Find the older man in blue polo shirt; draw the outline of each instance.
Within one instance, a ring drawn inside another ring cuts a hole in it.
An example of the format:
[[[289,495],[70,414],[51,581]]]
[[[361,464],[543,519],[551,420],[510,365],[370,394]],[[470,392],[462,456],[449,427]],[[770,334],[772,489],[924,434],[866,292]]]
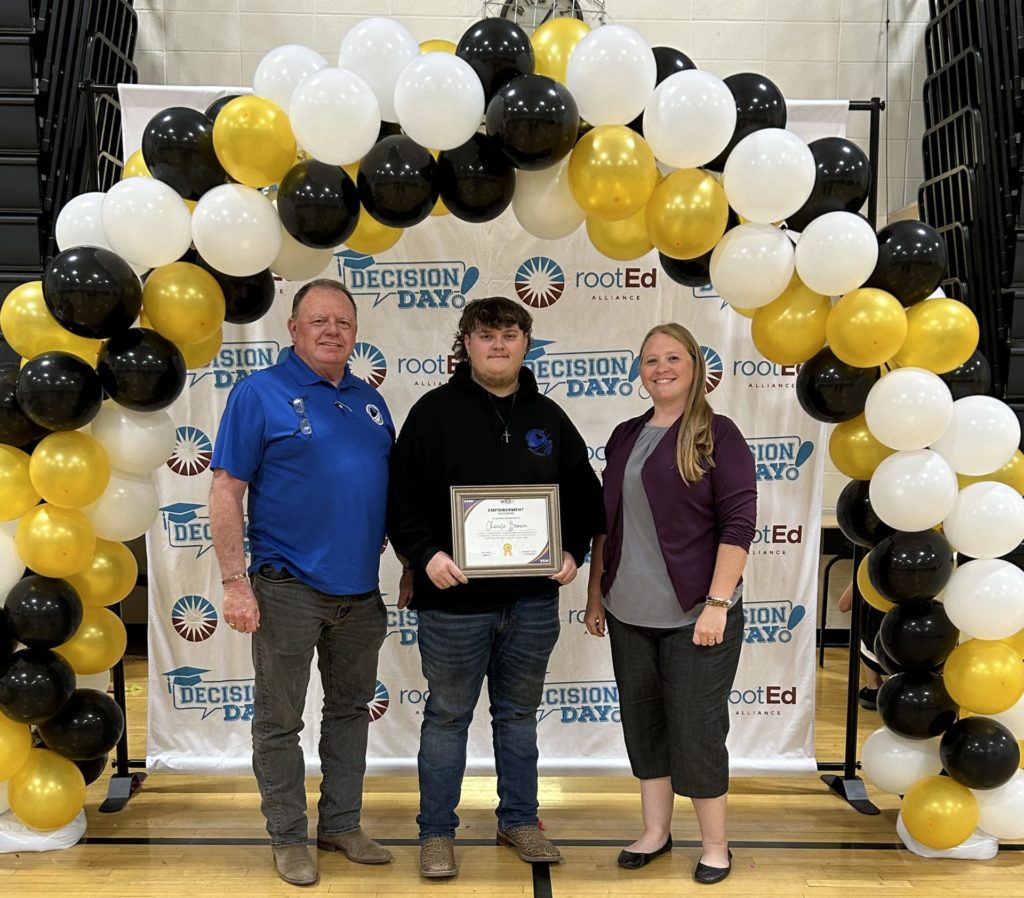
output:
[[[357,312],[353,299],[341,284],[326,279],[310,282],[297,292],[288,324],[294,347],[279,363],[238,383],[230,394],[214,450],[210,510],[214,546],[223,576],[225,622],[237,632],[251,634],[255,683],[253,761],[277,872],[288,883],[307,886],[319,880],[317,866],[307,847],[305,768],[299,737],[312,658],[315,648],[325,695],[320,745],[322,777],[317,834],[318,849],[342,851],[353,862],[373,864],[390,862],[392,854],[362,833],[360,817],[369,718],[367,706],[375,690],[378,653],[386,632],[386,611],[378,587],[379,556],[384,542],[388,464],[395,433],[390,413],[379,393],[346,367],[356,339]],[[248,491],[250,563],[246,569],[243,541],[243,495]]]

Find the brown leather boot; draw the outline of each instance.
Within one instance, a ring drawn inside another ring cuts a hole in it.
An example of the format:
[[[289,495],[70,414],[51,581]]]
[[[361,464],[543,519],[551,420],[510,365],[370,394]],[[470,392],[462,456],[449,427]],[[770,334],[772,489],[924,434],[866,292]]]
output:
[[[497,830],[496,844],[509,846],[517,849],[521,859],[530,863],[554,863],[561,862],[563,858],[558,848],[535,826],[521,826],[508,830]]]
[[[317,832],[317,848],[326,851],[339,851],[345,854],[348,859],[356,863],[367,864],[382,864],[391,862],[393,858],[391,852],[370,838],[359,828],[345,833],[328,834]]]
[[[284,881],[294,885],[313,885],[319,880],[319,874],[315,862],[305,844],[296,844],[279,847],[272,847],[273,859],[278,874]]]
[[[444,836],[428,837],[421,842],[420,861],[420,869],[421,875],[427,878],[441,878],[452,877],[457,874],[454,852],[454,839]]]

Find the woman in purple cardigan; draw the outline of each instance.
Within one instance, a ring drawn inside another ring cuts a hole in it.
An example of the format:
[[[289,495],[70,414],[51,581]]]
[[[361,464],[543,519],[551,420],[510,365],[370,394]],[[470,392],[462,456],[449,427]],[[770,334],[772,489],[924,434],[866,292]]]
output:
[[[703,854],[693,873],[697,883],[712,884],[723,880],[732,868],[726,832],[728,699],[737,667],[743,635],[741,577],[756,527],[756,482],[753,459],[743,437],[731,419],[714,414],[705,397],[706,370],[699,344],[686,329],[675,323],[656,326],[646,336],[640,350],[640,377],[654,408],[617,426],[607,443],[604,488],[607,533],[594,539],[585,623],[590,634],[604,637],[607,624],[620,701],[623,732],[633,773],[640,781],[644,832],[617,858],[620,867],[639,868],[673,847],[670,829],[675,793],[691,798],[701,831]]]

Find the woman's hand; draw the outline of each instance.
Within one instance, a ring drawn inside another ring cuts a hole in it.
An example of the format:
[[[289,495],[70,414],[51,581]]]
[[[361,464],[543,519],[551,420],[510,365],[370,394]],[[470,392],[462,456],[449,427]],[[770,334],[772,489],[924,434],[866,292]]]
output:
[[[601,637],[605,637],[605,614],[599,591],[598,593],[588,593],[588,600],[584,620],[585,625],[587,630],[590,635]]]
[[[723,607],[706,605],[695,624],[693,640],[694,644],[700,646],[711,646],[719,644],[723,641],[728,609]]]

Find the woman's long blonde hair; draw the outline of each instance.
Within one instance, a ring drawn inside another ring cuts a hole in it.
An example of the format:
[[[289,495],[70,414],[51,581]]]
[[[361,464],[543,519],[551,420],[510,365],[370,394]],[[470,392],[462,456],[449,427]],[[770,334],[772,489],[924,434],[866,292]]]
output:
[[[693,381],[682,417],[676,443],[676,466],[683,481],[688,484],[696,483],[702,478],[706,470],[714,467],[712,425],[713,411],[706,397],[707,373],[705,359],[699,344],[692,334],[680,324],[672,322],[655,326],[645,336],[640,349],[640,359],[642,364],[646,344],[655,335],[665,335],[679,342],[693,359]]]

